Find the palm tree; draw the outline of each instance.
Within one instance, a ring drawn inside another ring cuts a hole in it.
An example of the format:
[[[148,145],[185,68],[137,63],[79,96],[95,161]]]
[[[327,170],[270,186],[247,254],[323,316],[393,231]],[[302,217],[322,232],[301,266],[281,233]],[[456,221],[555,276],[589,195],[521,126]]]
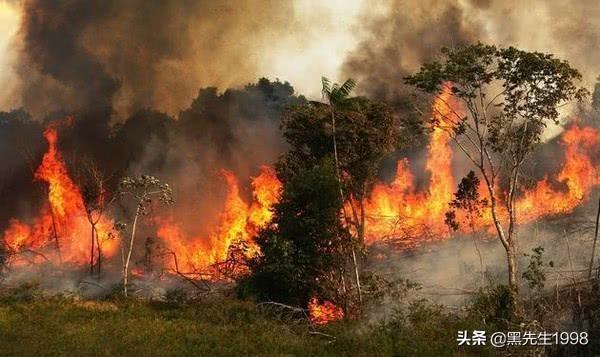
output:
[[[356,85],[356,82],[352,79],[348,79],[341,85],[334,83],[332,84],[326,77],[322,77],[322,96],[327,102],[329,106],[331,118],[333,146],[334,159],[336,172],[336,176],[338,183],[341,202],[344,203],[345,199],[340,172],[339,158],[337,149],[336,126],[336,111],[341,109],[349,104],[350,94]],[[352,256],[355,273],[359,302],[362,303],[362,296],[360,280],[354,244],[352,242]],[[344,217],[348,222],[348,216],[345,210],[345,206],[343,203],[342,205],[344,212]]]
[[[341,182],[340,175],[339,161],[337,149],[336,128],[335,111],[345,106],[348,102],[350,94],[356,85],[355,81],[351,79],[346,80],[341,86],[336,83],[332,84],[330,82],[326,77],[322,77],[322,97],[327,100],[330,110],[332,129],[333,144],[334,158],[335,162],[337,179],[340,184],[340,193],[343,202],[344,198]]]

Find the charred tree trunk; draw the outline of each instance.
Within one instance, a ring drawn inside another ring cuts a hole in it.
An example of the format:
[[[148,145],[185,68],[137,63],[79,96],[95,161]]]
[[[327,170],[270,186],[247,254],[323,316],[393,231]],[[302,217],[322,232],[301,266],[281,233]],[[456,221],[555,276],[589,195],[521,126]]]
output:
[[[56,248],[59,259],[59,261],[62,265],[62,257],[57,228],[54,213],[52,209],[50,209],[50,211],[52,222],[52,226],[55,243]]]

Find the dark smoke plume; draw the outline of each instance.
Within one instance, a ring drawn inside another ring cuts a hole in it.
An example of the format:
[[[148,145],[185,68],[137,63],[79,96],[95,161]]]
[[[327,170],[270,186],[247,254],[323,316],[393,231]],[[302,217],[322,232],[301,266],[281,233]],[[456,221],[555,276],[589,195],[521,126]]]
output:
[[[276,1],[194,1],[94,0],[56,1],[26,0],[23,4],[23,22],[21,32],[21,55],[19,73],[22,83],[22,105],[36,117],[57,109],[92,112],[113,108],[121,120],[138,110],[148,107],[173,114],[188,106],[201,86],[214,86],[222,88],[254,80],[258,77],[256,63],[277,30],[284,30],[290,26],[293,9],[289,3]]]
[[[504,46],[513,46],[528,50],[547,52],[569,61],[583,73],[585,83],[591,86],[600,72],[600,64],[597,60],[600,44],[600,22],[596,21],[600,13],[600,2],[592,0],[581,1],[575,4],[558,0],[512,1],[473,0],[467,1],[439,1],[389,0],[383,12],[372,12],[365,8],[358,45],[348,56],[342,69],[345,76],[357,78],[361,90],[365,93],[401,105],[406,102],[407,94],[402,78],[418,69],[423,62],[433,60],[443,46],[455,46],[470,42],[479,41]]]

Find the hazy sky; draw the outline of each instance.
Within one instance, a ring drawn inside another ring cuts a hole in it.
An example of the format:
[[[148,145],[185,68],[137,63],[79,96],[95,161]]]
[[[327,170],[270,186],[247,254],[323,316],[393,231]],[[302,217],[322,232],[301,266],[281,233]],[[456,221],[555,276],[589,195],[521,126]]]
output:
[[[17,8],[13,2],[9,2],[5,0],[0,0],[0,87],[0,109],[9,109],[5,107],[13,100],[10,98],[14,93],[14,87],[16,75],[12,67],[12,64],[16,57],[11,42],[19,27],[19,13]]]
[[[363,0],[300,0],[293,3],[293,22],[286,32],[273,32],[272,36],[266,38],[264,45],[269,47],[269,51],[262,51],[256,54],[250,54],[256,62],[254,72],[237,80],[241,83],[226,83],[226,85],[242,85],[260,76],[266,76],[272,79],[278,78],[289,81],[301,92],[309,96],[318,97],[320,92],[320,76],[325,75],[332,78],[338,77],[339,69],[348,53],[357,41],[353,34]],[[14,46],[10,44],[19,28],[20,20],[19,2],[14,0],[0,0],[0,80],[5,83],[0,88],[0,110],[6,110],[19,104],[18,98],[10,96],[14,93],[15,70],[13,64],[16,59]],[[221,83],[199,82],[196,87],[211,85],[221,86]],[[198,67],[203,65],[199,59]],[[230,70],[237,71],[237,67]]]
[[[125,117],[141,107],[151,107],[175,114],[189,105],[200,87],[215,86],[222,90],[228,87],[239,87],[262,76],[290,81],[299,92],[314,98],[319,97],[320,77],[324,75],[336,81],[343,81],[347,75],[360,79],[371,75],[380,80],[379,86],[388,86],[390,91],[397,91],[392,82],[401,82],[402,74],[416,69],[418,65],[439,51],[440,46],[452,44],[457,40],[477,40],[553,53],[568,60],[583,72],[586,85],[591,87],[600,71],[600,64],[595,53],[600,46],[600,0],[582,0],[575,3],[558,0],[504,1],[482,0],[297,0],[291,3],[266,0],[207,2],[178,2],[150,3],[137,0],[105,0],[113,6],[101,14],[71,11],[38,0],[0,0],[0,111],[24,105],[28,111],[41,113],[73,101],[73,93],[68,93],[70,83],[40,70],[39,51],[51,52],[55,44],[45,45],[44,35],[32,40],[38,57],[30,62],[18,51],[22,48],[20,28],[22,1],[31,3],[29,14],[43,27],[41,31],[55,31],[55,23],[74,33],[71,39],[105,70],[107,76],[120,80],[120,87],[112,99],[115,111]],[[349,71],[346,65],[353,60],[361,62],[360,72]],[[73,19],[80,20],[74,27],[63,24]],[[23,102],[23,93],[34,93],[27,102]],[[62,63],[60,52],[51,64]],[[60,42],[60,28],[52,39]],[[73,1],[80,7],[87,6],[87,2]]]

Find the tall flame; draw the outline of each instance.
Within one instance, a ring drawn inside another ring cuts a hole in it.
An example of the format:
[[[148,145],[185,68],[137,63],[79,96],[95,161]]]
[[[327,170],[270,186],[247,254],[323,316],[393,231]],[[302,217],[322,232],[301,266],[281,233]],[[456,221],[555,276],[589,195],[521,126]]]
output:
[[[426,240],[449,238],[450,232],[443,221],[456,185],[452,172],[453,154],[448,133],[444,129],[436,128],[432,131],[427,151],[425,168],[429,176],[427,189],[418,190],[407,159],[398,160],[395,179],[390,183],[377,183],[365,204],[366,227],[365,238],[368,245],[388,238],[401,239],[409,246],[415,246]],[[242,241],[248,249],[247,254],[256,254],[258,249],[253,240],[257,233],[272,220],[272,205],[278,202],[282,187],[272,167],[262,166],[258,176],[251,178],[252,199],[245,199],[237,177],[230,171],[222,170],[221,175],[228,191],[216,226],[209,229],[207,235],[191,234],[173,217],[155,217],[151,220],[156,224],[156,234],[164,248],[177,258],[177,268],[174,259],[165,261],[165,267],[185,271],[208,267],[227,258],[231,244]],[[47,259],[82,265],[89,262],[90,246],[90,229],[80,189],[69,175],[66,164],[57,146],[59,124],[53,123],[45,130],[44,136],[48,143],[48,149],[34,175],[36,180],[46,185],[47,201],[38,214],[29,224],[12,218],[3,235],[5,245],[12,254],[35,250],[33,261],[38,262]],[[517,202],[518,222],[525,223],[547,216],[570,213],[583,201],[600,182],[596,165],[592,159],[599,148],[599,134],[594,128],[573,124],[559,137],[566,156],[560,170],[555,176],[548,175],[530,188],[522,191]],[[451,126],[445,120],[455,114],[451,108],[456,106],[447,87],[433,104],[433,116],[444,128]],[[118,247],[118,241],[107,239],[113,223],[109,217],[100,220],[97,226],[104,256],[113,257]],[[488,211],[477,223],[480,230],[487,230],[492,225]],[[508,214],[500,205],[498,215],[504,220]],[[325,305],[315,302],[313,306],[317,313]]]
[[[448,238],[451,234],[444,225],[445,212],[452,197],[452,192],[456,190],[450,167],[450,161],[452,154],[447,137],[443,132],[434,130],[428,150],[427,169],[430,173],[429,187],[426,192],[416,192],[414,188],[414,178],[408,167],[408,159],[398,161],[396,177],[390,185],[380,184],[376,185],[365,207],[367,219],[366,239],[369,244],[383,239],[403,237],[407,246],[413,246],[429,238]],[[594,164],[590,155],[598,148],[599,134],[593,127],[581,127],[576,124],[568,128],[561,136],[561,143],[565,150],[565,159],[560,171],[555,177],[551,178],[547,176],[530,189],[524,190],[517,200],[517,218],[519,223],[527,223],[543,217],[570,213],[588,197],[594,187],[600,184],[598,169]],[[488,209],[477,223],[479,229],[488,229],[491,225],[491,214]],[[506,219],[507,211],[500,205],[498,214],[501,220]],[[484,198],[487,191],[482,189]]]
[[[184,235],[178,225],[171,220],[160,223],[157,234],[165,243],[167,249],[174,253],[178,260],[181,269],[203,268],[227,258],[229,248],[233,242],[244,242],[248,247],[248,254],[255,254],[257,249],[252,240],[258,230],[270,222],[272,215],[271,206],[278,201],[281,184],[277,178],[273,169],[267,166],[262,166],[260,174],[252,179],[253,197],[251,204],[246,203],[241,197],[239,183],[235,176],[230,171],[222,170],[221,174],[225,181],[228,189],[224,207],[219,219],[218,225],[207,239],[200,236],[191,239],[192,244],[185,244],[191,240]]]
[[[54,252],[56,257],[65,262],[81,264],[89,261],[89,256],[91,240],[90,235],[90,226],[87,218],[84,204],[80,190],[70,177],[65,163],[57,147],[58,138],[57,123],[53,123],[44,132],[44,136],[48,143],[48,149],[34,175],[35,179],[47,185],[48,199],[47,203],[42,209],[39,216],[34,219],[32,224],[28,225],[16,219],[11,220],[10,224],[3,237],[6,245],[14,254],[27,250],[36,250],[40,255],[49,250]],[[112,222],[107,219],[102,219],[97,224],[98,232],[104,256],[112,256],[116,249],[116,242],[107,239]]]
[[[433,129],[427,151],[427,158],[426,169],[430,176],[428,190],[424,192],[416,192],[414,184],[414,178],[408,167],[409,161],[405,159],[398,161],[396,176],[391,184],[380,183],[375,186],[371,195],[365,205],[366,219],[366,243],[373,243],[402,232],[402,236],[419,237],[431,232],[439,236],[448,231],[444,224],[444,217],[455,188],[451,165],[453,154],[449,144],[450,136],[444,129],[449,128],[451,123],[445,123],[452,114],[453,101],[449,88],[445,87],[440,96],[433,102],[433,117],[441,124]]]
[[[591,127],[581,127],[577,125],[573,125],[561,135],[561,142],[565,149],[565,161],[555,180],[564,184],[565,188],[561,189],[554,188],[547,176],[536,185],[533,189],[525,191],[523,196],[517,203],[519,218],[522,222],[529,222],[544,216],[570,213],[588,196],[593,188],[600,183],[597,169],[594,165],[589,154],[599,142],[599,133]]]

